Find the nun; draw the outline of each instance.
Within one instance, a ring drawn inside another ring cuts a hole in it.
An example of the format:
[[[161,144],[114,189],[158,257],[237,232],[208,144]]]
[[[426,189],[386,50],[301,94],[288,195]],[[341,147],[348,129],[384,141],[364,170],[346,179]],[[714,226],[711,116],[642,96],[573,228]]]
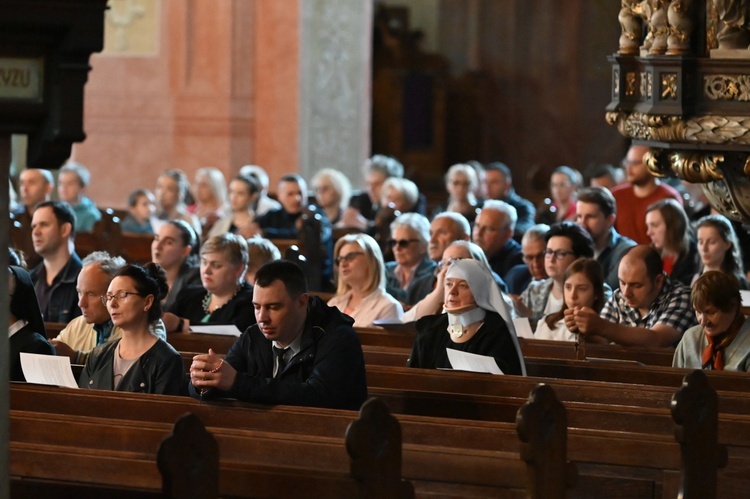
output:
[[[473,354],[493,357],[503,374],[526,375],[524,359],[517,339],[510,312],[498,288],[488,267],[473,259],[451,260],[445,278],[444,301],[444,314],[424,316],[416,322],[417,333],[408,365],[412,367],[429,369],[444,368],[453,368],[449,360],[447,348]]]

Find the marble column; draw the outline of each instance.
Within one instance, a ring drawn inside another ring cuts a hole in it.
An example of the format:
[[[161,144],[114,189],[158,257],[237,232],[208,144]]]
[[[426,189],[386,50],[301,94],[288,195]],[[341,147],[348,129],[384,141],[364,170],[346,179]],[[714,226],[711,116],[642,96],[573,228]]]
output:
[[[361,164],[369,156],[370,137],[372,2],[344,0],[300,0],[301,13],[300,66],[300,84],[299,172],[309,180],[319,169],[327,167],[339,169],[351,179],[355,187],[362,187]]]

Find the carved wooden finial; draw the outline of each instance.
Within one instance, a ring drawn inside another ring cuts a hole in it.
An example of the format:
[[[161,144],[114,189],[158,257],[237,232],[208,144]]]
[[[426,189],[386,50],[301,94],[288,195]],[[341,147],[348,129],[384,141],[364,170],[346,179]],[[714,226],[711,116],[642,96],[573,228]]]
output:
[[[351,461],[351,473],[360,483],[365,498],[395,497],[406,499],[414,496],[412,484],[401,479],[402,461],[402,441],[400,424],[390,413],[385,403],[377,398],[371,398],[362,405],[359,416],[356,420],[350,423],[346,431],[346,445]]]
[[[214,499],[218,497],[219,489],[219,451],[217,442],[211,433],[207,431],[199,417],[195,414],[189,413],[179,418],[175,423],[172,434],[165,438],[159,447],[157,457],[157,464],[163,480],[163,493],[166,498],[175,499]]]
[[[682,465],[679,499],[714,498],[717,492],[717,470],[727,464],[727,452],[725,446],[718,446],[718,397],[715,390],[710,386],[707,375],[702,370],[695,370],[685,376],[681,388],[673,395],[671,403],[672,418],[676,425],[675,432],[676,440],[680,444]]]
[[[527,490],[530,498],[565,498],[566,488],[574,486],[577,475],[575,464],[567,462],[567,419],[566,410],[549,385],[540,384],[531,391],[529,399],[518,411],[516,418],[517,433],[522,443],[520,456],[527,463],[528,479]]]

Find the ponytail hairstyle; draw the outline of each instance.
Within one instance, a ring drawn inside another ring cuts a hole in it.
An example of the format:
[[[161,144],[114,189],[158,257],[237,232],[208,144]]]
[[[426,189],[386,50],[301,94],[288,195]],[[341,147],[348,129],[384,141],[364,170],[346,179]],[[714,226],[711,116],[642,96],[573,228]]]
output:
[[[135,288],[140,296],[145,297],[152,294],[154,298],[152,305],[148,311],[148,322],[151,323],[161,318],[163,313],[162,309],[161,302],[167,294],[169,290],[165,273],[160,265],[151,262],[143,266],[132,264],[126,265],[119,270],[116,275],[131,278],[135,283]]]

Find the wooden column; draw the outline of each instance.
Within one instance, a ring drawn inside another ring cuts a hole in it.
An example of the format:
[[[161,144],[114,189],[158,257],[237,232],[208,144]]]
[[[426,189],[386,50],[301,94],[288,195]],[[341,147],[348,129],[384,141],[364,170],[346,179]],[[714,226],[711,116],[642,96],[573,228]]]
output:
[[[9,343],[6,336],[5,340],[0,342],[0,365],[6,367],[0,370],[0,497],[9,497],[9,393]],[[9,192],[7,187],[9,171],[11,160],[11,134],[0,134],[0,187],[0,206],[5,207],[3,211],[7,214],[9,210]],[[0,322],[3,330],[7,331],[9,304],[7,270],[4,277],[0,279]],[[0,248],[9,248],[9,216],[0,216]],[[3,249],[0,253],[0,269],[7,269],[8,263],[8,251]]]

